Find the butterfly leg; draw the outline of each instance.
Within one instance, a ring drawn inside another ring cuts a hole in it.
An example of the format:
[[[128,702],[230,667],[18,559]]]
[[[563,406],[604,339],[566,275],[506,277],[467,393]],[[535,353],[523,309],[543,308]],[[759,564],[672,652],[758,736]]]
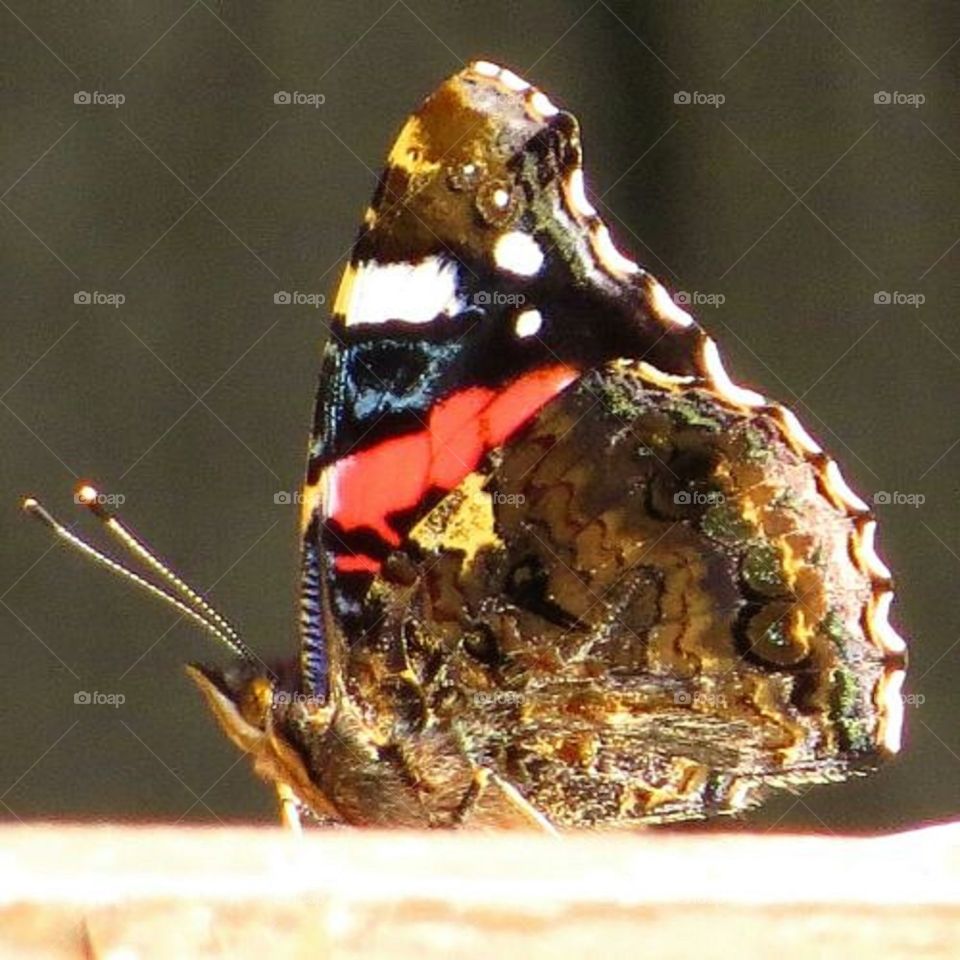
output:
[[[500,795],[501,806],[505,807],[510,815],[508,825],[530,829],[556,836],[557,831],[547,818],[536,809],[515,787],[492,771],[483,767],[475,767],[472,780],[455,814],[451,825],[455,827],[468,826],[471,818],[478,810],[482,802],[489,802],[489,793],[493,792]]]
[[[297,798],[291,788],[286,784],[278,783],[276,787],[280,805],[280,817],[281,825],[295,835],[300,835],[302,830]]]

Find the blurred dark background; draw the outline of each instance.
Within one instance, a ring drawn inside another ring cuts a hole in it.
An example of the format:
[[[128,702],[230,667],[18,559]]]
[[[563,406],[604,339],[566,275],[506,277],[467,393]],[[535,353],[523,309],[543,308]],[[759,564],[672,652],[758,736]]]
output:
[[[0,816],[185,820],[272,819],[273,797],[219,731],[181,669],[184,661],[221,657],[209,640],[160,606],[59,546],[18,512],[18,498],[33,492],[77,527],[101,535],[71,499],[77,478],[93,478],[125,499],[124,516],[239,624],[256,650],[273,657],[295,650],[296,509],[274,500],[299,484],[325,321],[325,309],[273,303],[277,290],[330,296],[392,136],[421,98],[466,60],[482,56],[509,65],[581,117],[589,187],[619,244],[676,291],[687,292],[738,379],[788,402],[837,457],[850,481],[868,500],[883,491],[881,550],[900,580],[895,619],[912,641],[906,744],[901,758],[873,778],[780,798],[749,818],[748,824],[835,830],[892,828],[956,815],[960,782],[956,581],[960,572],[957,275],[960,253],[959,6],[952,2],[499,2],[121,2],[83,3],[7,0],[0,5],[0,118],[0,232],[4,346],[0,353],[1,713]],[[121,707],[74,704],[80,690],[124,694]],[[323,94],[322,107],[274,104],[277,91]],[[75,304],[78,291],[104,303]]]

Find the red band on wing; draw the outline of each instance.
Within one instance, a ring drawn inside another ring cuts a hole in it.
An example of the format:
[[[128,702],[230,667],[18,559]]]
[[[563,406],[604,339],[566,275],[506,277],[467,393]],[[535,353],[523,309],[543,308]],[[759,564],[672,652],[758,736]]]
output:
[[[498,390],[484,387],[471,387],[455,393],[434,405],[424,430],[383,441],[355,455],[344,457],[332,465],[325,514],[347,532],[364,528],[374,531],[390,546],[399,546],[407,530],[398,529],[390,519],[392,514],[413,509],[431,490],[450,491],[475,469],[486,454],[502,443],[579,375],[571,366],[556,365],[529,373]],[[337,555],[336,568],[341,571],[378,570],[380,565],[369,556]]]
[[[345,554],[341,554],[336,557],[335,562],[336,569],[341,572],[366,572],[375,573],[380,570],[380,562],[374,558],[364,554],[349,555]]]

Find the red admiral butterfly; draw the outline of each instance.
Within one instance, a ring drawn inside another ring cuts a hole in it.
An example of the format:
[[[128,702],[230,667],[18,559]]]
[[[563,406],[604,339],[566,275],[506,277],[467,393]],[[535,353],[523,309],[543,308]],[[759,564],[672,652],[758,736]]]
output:
[[[730,381],[714,342],[651,275],[618,252],[584,189],[578,121],[516,75],[487,62],[476,62],[441,85],[407,122],[394,145],[341,281],[323,361],[302,509],[302,646],[299,663],[264,667],[223,618],[155,559],[88,489],[84,500],[167,585],[136,578],[228,644],[239,657],[226,671],[203,665],[188,668],[227,734],[278,787],[291,823],[302,810],[322,821],[360,825],[538,827],[642,824],[733,813],[755,804],[772,788],[841,779],[868,769],[899,746],[906,645],[890,625],[891,575],[874,550],[875,520],[790,410]],[[35,501],[28,508],[72,539]]]

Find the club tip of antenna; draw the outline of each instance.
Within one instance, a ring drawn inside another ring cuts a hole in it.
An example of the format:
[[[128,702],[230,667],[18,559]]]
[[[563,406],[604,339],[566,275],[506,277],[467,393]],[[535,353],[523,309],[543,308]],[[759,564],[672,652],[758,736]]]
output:
[[[91,484],[84,481],[75,488],[74,498],[75,502],[89,509],[97,516],[108,520],[110,515],[102,503],[104,499],[98,489]]]
[[[28,515],[37,519],[45,523],[49,526],[54,526],[55,523],[52,517],[36,498],[32,496],[27,496],[21,502],[21,507]]]
[[[89,505],[97,502],[99,495],[97,489],[90,484],[84,482],[77,486],[75,493],[75,498],[78,503],[85,505]]]

